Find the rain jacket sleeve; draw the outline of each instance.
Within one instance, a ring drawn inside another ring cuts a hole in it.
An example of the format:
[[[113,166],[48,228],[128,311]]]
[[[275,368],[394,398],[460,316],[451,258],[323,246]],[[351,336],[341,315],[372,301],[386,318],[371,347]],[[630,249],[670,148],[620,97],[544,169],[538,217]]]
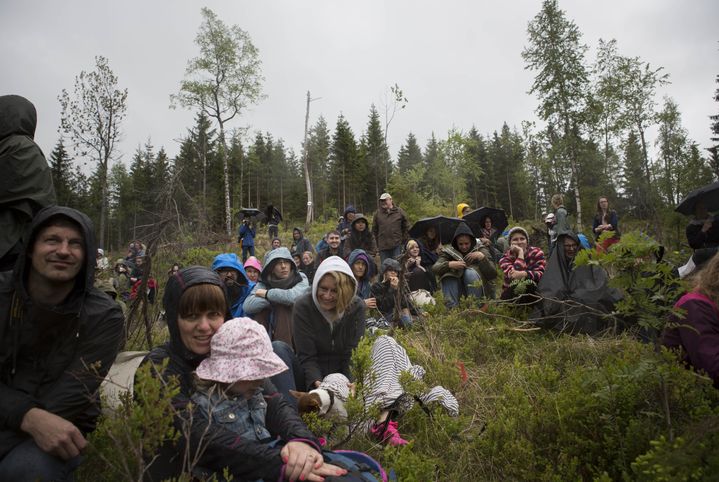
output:
[[[292,306],[298,297],[308,292],[310,288],[306,275],[304,273],[300,273],[301,281],[293,286],[292,288],[284,289],[273,288],[268,290],[266,297],[269,302]]]
[[[258,289],[267,289],[265,284],[259,280],[252,289],[243,304],[244,313],[249,316],[256,314],[265,309],[270,307],[270,302],[265,298],[260,297],[255,294]]]
[[[686,352],[689,361],[695,369],[705,371],[713,381],[715,387],[719,387],[719,312],[707,302],[691,300],[682,304],[681,308],[686,309],[686,317],[678,322],[689,326],[681,326],[676,328],[683,348]]]

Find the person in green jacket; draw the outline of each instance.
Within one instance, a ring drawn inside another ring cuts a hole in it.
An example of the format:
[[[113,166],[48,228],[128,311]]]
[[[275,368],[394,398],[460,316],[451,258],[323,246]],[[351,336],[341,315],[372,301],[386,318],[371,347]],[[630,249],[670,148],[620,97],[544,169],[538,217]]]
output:
[[[478,299],[483,297],[494,298],[495,294],[494,281],[497,277],[496,265],[492,257],[488,246],[476,240],[471,230],[465,223],[461,223],[456,230],[451,245],[443,246],[436,262],[432,268],[435,275],[440,281],[441,287],[447,304],[450,308],[458,305],[460,296],[472,296]]]

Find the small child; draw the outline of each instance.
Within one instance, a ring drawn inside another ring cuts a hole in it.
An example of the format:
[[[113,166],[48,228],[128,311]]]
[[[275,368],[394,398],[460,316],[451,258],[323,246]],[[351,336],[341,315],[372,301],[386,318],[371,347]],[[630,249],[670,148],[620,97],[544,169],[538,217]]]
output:
[[[192,401],[199,409],[200,417],[212,423],[221,423],[223,427],[235,433],[240,437],[264,443],[273,439],[266,427],[265,421],[267,406],[262,390],[265,379],[288,370],[287,366],[273,351],[271,343],[265,329],[258,323],[248,318],[237,318],[224,323],[211,339],[211,355],[200,363],[196,371],[196,391],[192,396]]]

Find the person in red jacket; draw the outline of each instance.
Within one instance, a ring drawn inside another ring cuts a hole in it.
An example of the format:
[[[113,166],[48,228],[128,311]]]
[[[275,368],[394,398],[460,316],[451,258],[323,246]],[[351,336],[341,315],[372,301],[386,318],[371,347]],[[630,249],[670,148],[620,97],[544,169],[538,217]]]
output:
[[[510,246],[500,261],[500,267],[504,274],[504,281],[501,299],[506,300],[518,298],[520,302],[529,302],[528,297],[519,295],[531,295],[536,292],[537,286],[544,273],[546,263],[543,251],[537,247],[529,246],[529,237],[527,232],[524,228],[517,226],[510,229],[508,236]],[[528,279],[528,283],[521,282]],[[520,285],[525,287],[520,290]]]

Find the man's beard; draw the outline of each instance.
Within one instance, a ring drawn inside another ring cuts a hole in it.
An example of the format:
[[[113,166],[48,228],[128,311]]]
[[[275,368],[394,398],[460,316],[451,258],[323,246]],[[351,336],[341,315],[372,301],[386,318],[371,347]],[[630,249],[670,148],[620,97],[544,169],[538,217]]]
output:
[[[242,285],[231,279],[225,281],[228,294],[228,298],[232,303],[239,298],[242,292],[243,285]]]

